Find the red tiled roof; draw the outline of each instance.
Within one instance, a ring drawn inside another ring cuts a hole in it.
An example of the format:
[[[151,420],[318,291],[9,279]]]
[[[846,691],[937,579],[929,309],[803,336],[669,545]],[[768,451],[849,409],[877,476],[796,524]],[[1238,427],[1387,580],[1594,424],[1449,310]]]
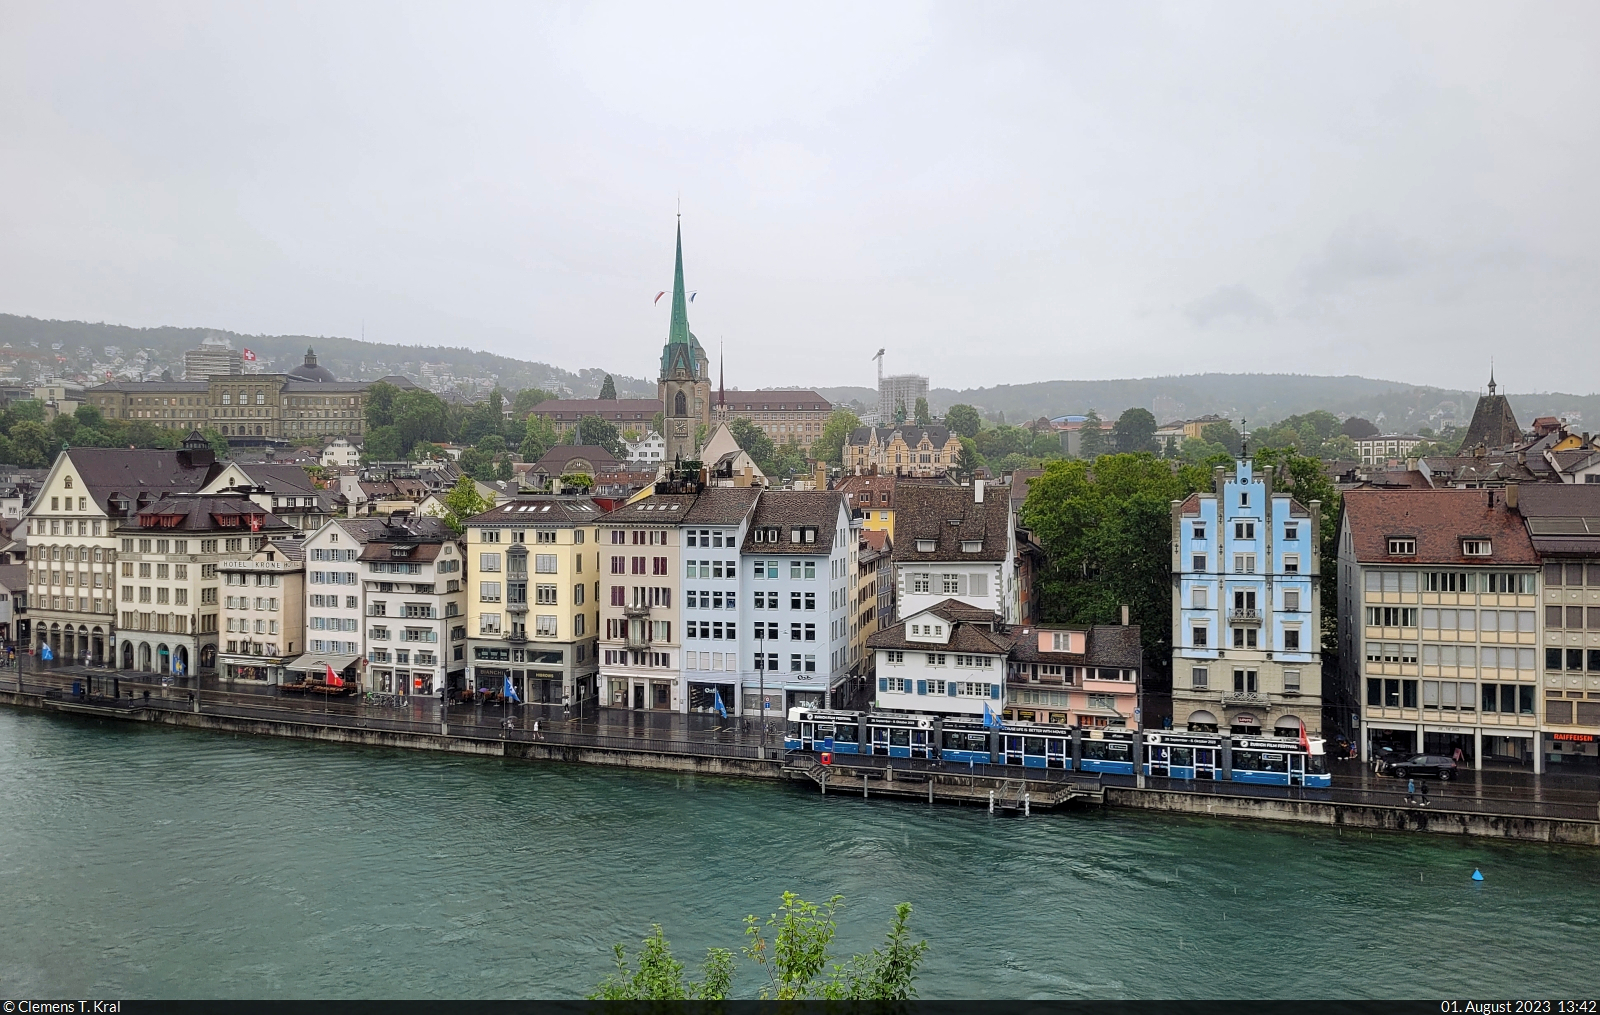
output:
[[[1401,490],[1352,490],[1344,496],[1343,513],[1353,539],[1356,558],[1363,563],[1483,565],[1536,563],[1540,561],[1519,515],[1506,509],[1502,490],[1405,489]],[[1387,540],[1391,537],[1414,538],[1417,542],[1415,556],[1390,557]],[[1490,539],[1492,555],[1467,557],[1461,552],[1463,539]]]

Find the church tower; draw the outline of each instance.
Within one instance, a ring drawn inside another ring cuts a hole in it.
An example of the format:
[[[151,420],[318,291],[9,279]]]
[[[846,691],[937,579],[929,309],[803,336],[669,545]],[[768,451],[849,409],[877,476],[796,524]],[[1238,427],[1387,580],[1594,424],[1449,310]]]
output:
[[[684,280],[680,221],[677,232],[676,257],[669,334],[662,354],[659,387],[663,408],[663,436],[666,445],[665,460],[670,468],[680,462],[699,461],[698,428],[709,421],[709,387],[705,352],[689,328]]]

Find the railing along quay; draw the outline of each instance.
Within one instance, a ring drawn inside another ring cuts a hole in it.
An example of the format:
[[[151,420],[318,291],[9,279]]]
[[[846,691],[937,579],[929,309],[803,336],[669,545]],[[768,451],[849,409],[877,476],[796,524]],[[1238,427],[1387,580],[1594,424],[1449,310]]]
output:
[[[338,728],[469,739],[713,758],[778,760],[785,757],[781,724],[773,722],[764,747],[757,722],[655,713],[610,714],[600,718],[563,718],[559,706],[454,704],[442,710],[437,698],[411,698],[406,705],[374,703],[355,697],[289,696],[270,691],[205,689],[200,692],[200,711],[208,715]],[[1409,796],[1401,779],[1379,789],[1371,776],[1336,774],[1332,788],[1277,786],[1145,776],[1143,790],[1215,797],[1236,797],[1556,820],[1596,821],[1600,816],[1600,780],[1592,788],[1572,788],[1578,780],[1566,777],[1523,785],[1469,770],[1450,783],[1418,779],[1429,791]],[[23,693],[41,696],[64,711],[130,717],[139,711],[194,712],[193,688],[151,682],[148,674],[66,671],[37,668],[24,672]],[[857,755],[835,755],[837,777],[870,785],[869,794],[888,782],[887,771],[892,768],[897,779],[916,779],[924,793],[930,773],[954,785],[959,775],[975,780],[1023,781],[1057,788],[1093,780],[1100,789],[1133,790],[1139,785],[1136,776]],[[0,672],[0,689],[16,689],[15,669]],[[73,695],[74,682],[89,694]],[[116,686],[118,697],[104,693]]]

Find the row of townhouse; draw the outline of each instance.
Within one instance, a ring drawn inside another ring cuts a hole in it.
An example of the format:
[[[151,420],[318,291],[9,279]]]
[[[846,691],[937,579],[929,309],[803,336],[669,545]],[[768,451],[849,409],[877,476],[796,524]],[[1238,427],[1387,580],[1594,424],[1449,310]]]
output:
[[[1339,642],[1343,699],[1359,717],[1363,758],[1385,751],[1460,754],[1476,768],[1486,760],[1511,763],[1539,772],[1551,765],[1570,771],[1600,767],[1600,491],[1590,485],[1510,484],[1499,490],[1357,490],[1346,493],[1339,531]]]

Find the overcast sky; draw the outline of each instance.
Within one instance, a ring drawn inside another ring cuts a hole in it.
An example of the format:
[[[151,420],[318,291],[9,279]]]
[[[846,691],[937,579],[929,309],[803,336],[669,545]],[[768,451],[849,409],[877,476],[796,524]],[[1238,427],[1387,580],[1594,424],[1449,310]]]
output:
[[[886,371],[927,373],[936,387],[1215,371],[1350,373],[1477,389],[1493,356],[1507,389],[1596,391],[1600,4],[1209,4],[708,5],[28,3],[0,0],[0,311],[43,317],[346,336],[468,346],[562,365],[653,376],[667,325],[674,217],[680,193],[692,327],[710,351],[726,342],[729,385],[873,384],[872,352],[886,346]]]

